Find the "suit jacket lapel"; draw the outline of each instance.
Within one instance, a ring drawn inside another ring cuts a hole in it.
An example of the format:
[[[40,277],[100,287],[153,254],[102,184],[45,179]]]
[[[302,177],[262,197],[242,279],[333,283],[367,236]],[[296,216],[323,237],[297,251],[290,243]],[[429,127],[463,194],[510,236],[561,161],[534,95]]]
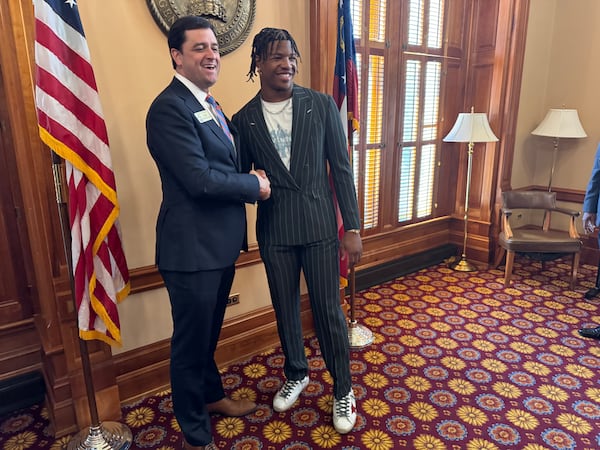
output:
[[[306,142],[305,137],[310,136],[311,131],[312,103],[311,97],[305,93],[306,91],[294,85],[293,92],[293,114],[292,131],[291,154],[290,171],[296,180],[297,178],[296,173],[301,173],[301,169],[304,165],[309,153],[305,147]]]
[[[187,87],[176,78],[173,78],[171,85],[184,100],[187,106],[194,114],[200,111],[205,110],[212,116],[212,112],[207,110],[202,105]],[[212,119],[200,124],[209,128],[215,135],[219,139],[229,148],[230,155],[236,166],[239,170],[239,163],[236,150],[229,139],[219,125]],[[230,130],[233,134],[229,120],[227,120]]]

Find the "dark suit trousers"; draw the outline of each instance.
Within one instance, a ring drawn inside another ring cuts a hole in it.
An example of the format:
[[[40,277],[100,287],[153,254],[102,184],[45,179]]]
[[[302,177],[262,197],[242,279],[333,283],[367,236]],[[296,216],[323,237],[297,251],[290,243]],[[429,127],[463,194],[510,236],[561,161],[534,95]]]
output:
[[[286,379],[299,380],[308,374],[308,364],[305,354],[300,312],[300,274],[302,269],[306,282],[317,336],[324,361],[334,381],[334,396],[339,399],[348,393],[351,387],[351,378],[349,364],[349,344],[346,320],[340,305],[339,286],[338,238],[329,239],[305,245],[289,246],[261,244],[260,248],[261,256],[265,265],[273,305],[276,315],[279,336],[286,359],[284,369]]]
[[[206,445],[212,441],[210,418],[205,404],[218,401],[225,396],[220,375],[214,359],[214,354],[221,329],[228,297],[235,273],[235,265],[225,269],[209,271],[185,272],[161,271],[170,298],[173,322],[173,332],[171,343],[170,373],[173,403],[175,416],[188,443],[195,446]]]

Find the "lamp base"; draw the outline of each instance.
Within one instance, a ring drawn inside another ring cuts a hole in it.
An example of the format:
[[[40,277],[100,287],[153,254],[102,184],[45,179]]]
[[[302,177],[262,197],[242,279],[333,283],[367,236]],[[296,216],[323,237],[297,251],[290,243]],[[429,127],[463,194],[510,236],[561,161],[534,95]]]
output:
[[[348,329],[349,344],[350,348],[361,348],[365,347],[369,345],[373,342],[374,338],[373,334],[370,330],[363,326],[356,323],[356,321],[350,321]]]
[[[476,271],[478,270],[477,266],[467,260],[465,256],[463,255],[460,260],[450,263],[449,266],[452,269],[456,271],[465,272],[471,272]]]

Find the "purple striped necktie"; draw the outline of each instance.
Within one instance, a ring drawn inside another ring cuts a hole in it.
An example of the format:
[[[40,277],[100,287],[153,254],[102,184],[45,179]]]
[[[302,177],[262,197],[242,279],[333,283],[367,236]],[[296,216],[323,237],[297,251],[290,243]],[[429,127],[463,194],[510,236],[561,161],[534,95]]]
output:
[[[221,127],[224,132],[231,142],[234,144],[234,140],[232,135],[227,124],[224,114],[220,106],[211,94],[207,94],[206,101],[211,105]]]

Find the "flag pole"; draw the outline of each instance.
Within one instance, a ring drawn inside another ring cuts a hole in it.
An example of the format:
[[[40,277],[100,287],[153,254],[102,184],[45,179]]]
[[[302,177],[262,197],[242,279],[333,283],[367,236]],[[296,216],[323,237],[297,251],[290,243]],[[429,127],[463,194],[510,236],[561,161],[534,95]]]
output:
[[[346,1],[338,0],[338,14],[337,23],[338,27],[334,77],[333,96],[340,111],[341,118],[347,140],[347,149],[351,167],[352,166],[353,140],[353,131],[358,128],[354,126],[358,118],[358,88],[356,71],[355,50],[350,4]],[[351,265],[349,275],[350,301],[350,318],[348,326],[348,332],[349,344],[351,348],[360,348],[369,345],[373,342],[373,335],[371,331],[357,323],[355,316],[355,267]],[[344,230],[338,222],[338,234]],[[336,205],[339,218],[342,218],[339,209],[339,205]],[[341,272],[347,271],[345,265],[341,268]],[[348,273],[340,275],[348,279]]]
[[[350,296],[350,318],[348,330],[349,344],[350,348],[362,348],[371,344],[374,339],[372,332],[367,328],[362,325],[358,324],[355,318],[355,268],[354,265],[350,268],[349,280]]]
[[[87,342],[79,336],[79,344],[82,368],[85,385],[91,424],[87,429],[81,431],[70,440],[67,449],[72,450],[76,449],[105,450],[126,450],[130,448],[132,441],[132,434],[127,426],[117,422],[100,422],[98,413],[89,354]],[[71,236],[66,197],[64,190],[65,184],[63,159],[52,150],[52,166],[56,200],[58,207],[64,251],[65,253],[73,302],[75,305],[74,292],[74,280],[71,247]],[[76,304],[73,310],[77,311]]]

